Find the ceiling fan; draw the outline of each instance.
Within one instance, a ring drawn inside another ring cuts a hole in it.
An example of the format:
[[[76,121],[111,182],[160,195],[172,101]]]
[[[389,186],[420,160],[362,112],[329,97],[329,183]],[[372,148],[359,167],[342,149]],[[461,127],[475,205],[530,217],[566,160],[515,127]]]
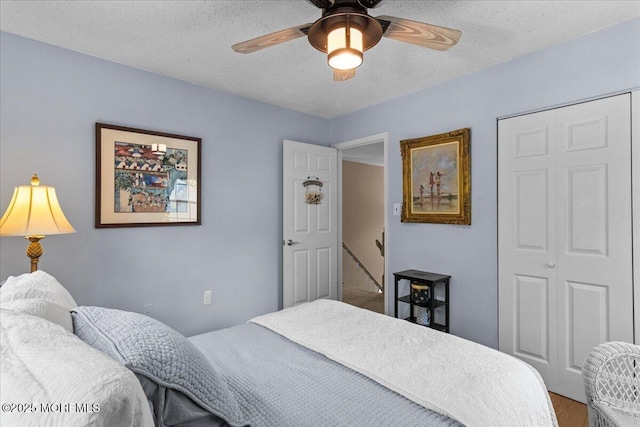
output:
[[[232,49],[239,53],[250,53],[304,36],[308,37],[310,44],[318,50],[328,55],[328,63],[334,72],[334,80],[339,81],[347,80],[355,76],[355,69],[363,63],[363,52],[375,46],[383,36],[404,42],[442,51],[447,50],[458,42],[462,33],[458,30],[390,16],[371,17],[366,10],[377,7],[384,0],[306,0],[322,10],[322,17],[313,23],[309,23],[282,30],[233,45]]]

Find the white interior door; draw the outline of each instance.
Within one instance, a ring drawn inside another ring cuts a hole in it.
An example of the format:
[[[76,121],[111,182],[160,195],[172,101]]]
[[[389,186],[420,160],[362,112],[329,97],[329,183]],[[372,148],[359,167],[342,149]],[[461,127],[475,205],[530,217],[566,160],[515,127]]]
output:
[[[337,299],[337,274],[338,258],[337,215],[337,149],[285,140],[283,144],[283,308],[322,298]],[[319,204],[308,204],[304,198],[307,190],[314,191],[320,188],[314,185],[306,187],[302,184],[309,179],[322,181],[322,199]]]
[[[630,99],[629,94],[499,121],[499,307],[500,349],[524,360],[538,369],[550,390],[579,401],[585,401],[581,369],[588,351],[601,342],[616,340],[633,342],[631,174],[631,150]]]

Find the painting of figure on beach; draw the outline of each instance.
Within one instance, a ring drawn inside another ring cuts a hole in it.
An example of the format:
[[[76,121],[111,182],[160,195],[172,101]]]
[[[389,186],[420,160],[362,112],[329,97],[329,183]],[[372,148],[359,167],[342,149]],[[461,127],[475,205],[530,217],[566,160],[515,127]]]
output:
[[[458,171],[459,158],[458,153],[459,143],[455,141],[434,146],[423,147],[412,150],[412,191],[413,211],[417,213],[436,212],[458,213],[460,208],[458,201],[459,191]]]
[[[469,129],[462,129],[449,133],[401,141],[401,147],[403,159],[403,206],[401,218],[402,222],[428,222],[452,224],[470,224],[470,168],[469,145]]]

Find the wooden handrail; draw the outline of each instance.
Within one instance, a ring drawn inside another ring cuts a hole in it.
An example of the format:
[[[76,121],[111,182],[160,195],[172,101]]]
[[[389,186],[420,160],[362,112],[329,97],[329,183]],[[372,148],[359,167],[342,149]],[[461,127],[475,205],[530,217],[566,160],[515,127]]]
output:
[[[372,281],[380,291],[384,291],[384,287],[377,281],[367,269],[353,252],[346,244],[345,242],[341,242],[343,247],[358,265]]]

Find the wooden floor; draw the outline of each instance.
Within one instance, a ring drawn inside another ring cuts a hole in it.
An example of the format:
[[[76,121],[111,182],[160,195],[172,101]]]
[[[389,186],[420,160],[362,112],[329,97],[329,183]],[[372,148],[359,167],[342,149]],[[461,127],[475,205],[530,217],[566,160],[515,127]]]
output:
[[[587,406],[581,403],[550,392],[551,399],[558,421],[559,427],[587,427],[588,423]]]
[[[344,287],[343,290],[343,302],[362,308],[383,314],[384,314],[384,294],[380,293],[366,291],[358,289]]]

